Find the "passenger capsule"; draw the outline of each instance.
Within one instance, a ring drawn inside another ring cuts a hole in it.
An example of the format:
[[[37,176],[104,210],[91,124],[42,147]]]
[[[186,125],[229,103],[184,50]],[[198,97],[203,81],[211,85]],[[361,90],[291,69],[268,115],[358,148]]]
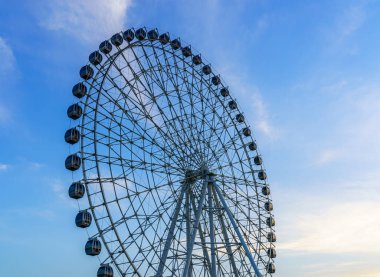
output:
[[[228,88],[223,88],[220,90],[220,94],[224,97],[225,97],[229,96],[229,92]]]
[[[268,186],[264,186],[263,188],[262,186],[262,194],[266,196],[270,195],[270,188]]]
[[[274,264],[273,263],[269,263],[267,266],[267,272],[270,273],[275,273],[276,269]]]
[[[111,277],[115,276],[113,274],[113,269],[110,265],[106,264],[108,265],[101,265],[98,270],[97,273],[97,277]]]
[[[75,222],[76,226],[82,228],[86,228],[90,226],[92,221],[92,217],[90,212],[86,211],[79,211],[77,215],[76,214]]]
[[[250,144],[249,142],[248,148],[249,146],[249,150],[253,151],[257,150],[257,144],[255,142],[251,142]]]
[[[175,50],[179,49],[181,47],[181,43],[179,39],[175,39],[171,41],[171,47]]]
[[[246,128],[243,128],[243,132],[244,136],[248,137],[249,136],[251,135],[251,131],[248,127],[244,127]]]
[[[204,67],[203,65],[202,71],[205,75],[209,75],[212,71],[210,65],[205,65]]]
[[[273,209],[273,203],[272,203],[268,201],[269,202],[267,202],[264,204],[265,210],[270,211],[274,210]]]
[[[84,80],[88,80],[92,78],[94,73],[94,71],[91,66],[87,65],[85,66],[83,66],[80,70],[80,77],[84,79]]]
[[[78,104],[74,104],[68,107],[67,113],[68,117],[74,120],[79,119],[81,116],[83,112],[81,106]]]
[[[216,86],[220,84],[221,82],[221,80],[219,76],[213,76],[211,80],[214,85]]]
[[[75,128],[70,128],[65,132],[65,136],[64,137],[66,142],[70,144],[73,144],[77,143],[80,139],[80,132]]]
[[[132,41],[134,38],[135,37],[134,32],[132,29],[130,29],[126,30],[123,34],[123,37],[128,43]]]
[[[165,34],[161,34],[159,37],[159,41],[164,45],[165,45],[170,41],[170,37],[168,33],[163,33]]]
[[[121,34],[119,33],[114,34],[111,38],[111,43],[114,45],[118,47],[118,46],[122,45],[123,41],[123,38]]]
[[[142,40],[145,39],[146,35],[146,30],[145,32],[144,28],[142,28],[138,29],[135,33],[135,34],[138,40]]]
[[[89,62],[94,65],[99,65],[102,61],[102,56],[99,51],[96,51],[92,52],[89,56]]]
[[[233,100],[231,100],[228,104],[229,108],[232,109],[236,109],[237,107],[237,103]]]
[[[198,65],[202,63],[202,59],[200,55],[197,55],[193,56],[192,60],[195,65]]]
[[[154,30],[150,30],[147,34],[148,39],[151,41],[157,40],[158,38],[158,34],[157,30],[153,29]]]
[[[85,251],[87,255],[94,256],[99,255],[101,251],[101,243],[98,239],[94,238],[88,240],[85,246]]]
[[[78,98],[81,98],[85,96],[87,92],[87,88],[82,82],[80,83],[79,83],[73,86],[72,91],[73,95]]]
[[[81,165],[81,158],[76,154],[72,154],[67,157],[65,161],[65,165],[66,169],[67,169],[71,171],[75,171],[79,169]]]
[[[261,157],[259,156],[255,156],[254,161],[255,164],[258,165],[262,165],[263,162]]]
[[[191,47],[189,46],[185,46],[187,47],[183,47],[182,50],[182,54],[186,57],[188,57],[192,55]]]
[[[241,123],[244,122],[245,119],[243,114],[237,114],[236,117],[237,122]]]
[[[267,234],[267,238],[268,242],[272,242],[270,243],[275,242],[276,242],[276,237],[275,233],[271,232],[268,232]]]
[[[276,258],[276,250],[273,248],[269,248],[267,251],[268,256],[273,259],[274,258]]]
[[[269,216],[266,220],[266,224],[269,226],[267,227],[271,227],[275,226],[275,219],[274,218],[270,216],[270,218]]]
[[[109,54],[112,50],[112,44],[107,40],[103,41],[99,46],[99,50],[103,53],[105,54]]]
[[[83,197],[85,192],[85,186],[80,182],[74,182],[70,185],[69,190],[69,197],[75,199],[79,199]]]
[[[266,181],[267,176],[266,172],[261,170],[261,171],[258,172],[258,177],[259,179],[264,181],[265,179]]]

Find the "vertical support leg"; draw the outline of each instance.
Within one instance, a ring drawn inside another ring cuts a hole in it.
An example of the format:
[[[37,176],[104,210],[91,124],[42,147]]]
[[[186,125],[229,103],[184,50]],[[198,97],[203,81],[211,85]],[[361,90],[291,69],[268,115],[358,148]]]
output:
[[[182,275],[183,277],[187,277],[188,275],[192,253],[194,245],[195,238],[197,233],[199,222],[201,216],[203,204],[205,197],[207,185],[207,181],[205,179],[203,186],[200,201],[199,199],[199,204],[194,224],[192,230],[191,235],[191,239],[190,243],[189,248],[187,252],[186,260],[184,270]]]
[[[261,277],[261,273],[260,273],[258,268],[248,247],[236,223],[233,215],[228,207],[228,206],[219,188],[216,184],[217,183],[213,182],[213,186],[215,189],[224,209],[227,214],[232,225],[244,249],[245,253],[254,269],[255,273],[257,277]]]
[[[183,200],[184,194],[187,188],[187,184],[183,184],[183,186],[174,211],[171,224],[165,244],[165,245],[160,261],[159,267],[157,271],[156,277],[160,277],[162,276],[167,257],[173,237],[174,231],[177,221],[181,206]]]
[[[210,234],[211,254],[211,277],[216,277],[216,259],[215,240],[214,228],[213,213],[213,208],[212,189],[212,183],[208,183],[208,202],[209,224]]]
[[[225,242],[227,252],[235,277],[239,277],[239,274],[237,268],[232,251],[231,246],[226,227],[224,221],[223,216],[220,210],[221,208],[220,204],[217,198],[217,197],[214,186],[213,188],[212,186],[212,191],[214,196],[216,208],[219,210],[218,214],[218,218],[221,225],[223,237]]]
[[[191,225],[191,213],[190,194],[190,186],[188,186],[186,193],[186,204],[185,202],[186,210],[186,229],[187,245],[186,249],[189,249],[190,243]],[[190,266],[189,273],[188,277],[191,277],[192,275],[192,262],[190,262]]]
[[[211,267],[211,263],[208,252],[206,247],[206,243],[205,239],[203,235],[203,231],[201,226],[199,223],[198,227],[198,231],[200,236],[203,252],[203,254],[205,258],[207,266],[207,272],[209,271]],[[196,210],[196,206],[194,198],[193,199],[191,192],[190,194],[191,202],[192,204],[194,212]],[[206,273],[206,270],[205,271]]]

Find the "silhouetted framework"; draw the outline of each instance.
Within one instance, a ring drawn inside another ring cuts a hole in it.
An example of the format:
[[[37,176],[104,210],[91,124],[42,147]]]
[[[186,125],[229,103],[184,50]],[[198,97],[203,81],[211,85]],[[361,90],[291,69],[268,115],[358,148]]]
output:
[[[232,88],[228,88],[221,77],[207,61],[190,45],[167,33],[160,34],[157,29],[140,28],[118,33],[100,43],[98,50],[91,52],[88,63],[80,69],[78,82],[73,86],[72,93],[76,100],[66,111],[72,123],[64,137],[72,152],[65,160],[65,167],[71,171],[74,179],[69,189],[69,196],[78,201],[79,210],[75,218],[75,225],[86,230],[90,237],[84,247],[85,254],[99,257],[98,277],[127,276],[195,276],[271,276],[275,271],[274,257],[276,257],[273,206],[266,172],[250,127],[236,100],[231,96]]]

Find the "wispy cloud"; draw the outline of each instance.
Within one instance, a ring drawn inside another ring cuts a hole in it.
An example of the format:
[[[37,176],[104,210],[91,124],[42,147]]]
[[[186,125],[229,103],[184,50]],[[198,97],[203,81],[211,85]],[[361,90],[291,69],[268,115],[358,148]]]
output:
[[[12,49],[6,40],[2,37],[0,37],[0,81],[2,82],[8,77],[10,72],[14,71],[16,67],[16,60]],[[5,103],[1,96],[4,92],[5,95],[4,86],[3,84],[0,88],[0,125],[8,125],[12,118],[11,113],[9,107]]]
[[[354,33],[361,27],[364,22],[366,18],[366,12],[365,8],[366,8],[367,1],[355,1],[355,3],[348,6],[348,7],[338,19],[335,31],[335,37],[338,41],[342,41],[346,39]]]
[[[380,117],[380,93],[379,82],[366,80],[366,84],[355,84],[355,82],[348,82],[346,86],[334,91],[337,96],[331,103],[333,112],[329,118],[329,123],[333,132],[327,132],[323,139],[328,148],[321,151],[318,158],[317,163],[324,164],[337,160],[346,161],[351,160],[354,156],[356,161],[368,166],[374,165],[380,163],[380,128],[378,128],[378,120]]]
[[[4,38],[0,37],[0,61],[1,59],[0,66],[0,75],[2,75],[4,73],[14,69],[15,65],[15,57],[12,49]]]
[[[42,168],[47,166],[45,165],[47,164],[36,162],[31,162],[29,168],[33,170],[37,170]]]
[[[0,163],[0,172],[2,172],[3,170],[3,172],[8,170],[10,167],[8,164]]]
[[[341,151],[338,149],[325,149],[318,153],[316,159],[315,164],[319,166],[330,164],[331,162],[335,161],[340,158],[341,155]]]
[[[259,10],[261,4],[256,1],[224,1],[210,0],[208,1],[194,1],[193,5],[198,12],[195,13],[180,4],[179,11],[187,27],[184,31],[182,38],[193,36],[193,46],[200,47],[204,53],[210,53],[205,56],[213,59],[212,64],[225,80],[231,91],[231,96],[236,98],[244,113],[248,123],[251,124],[254,131],[259,133],[266,138],[273,139],[278,138],[279,132],[271,120],[271,113],[262,92],[253,82],[248,68],[244,68],[242,61],[247,60],[246,49],[256,42],[270,27],[272,18],[270,14],[252,15],[252,24],[237,24],[242,18],[246,17],[247,10]],[[238,27],[239,31],[239,38],[234,40],[232,36],[225,34],[235,34]],[[233,14],[230,10],[234,10]]]
[[[308,276],[358,276],[354,274],[360,272],[359,276],[378,276],[380,269],[377,265],[380,252],[380,241],[376,235],[380,226],[380,196],[378,192],[380,187],[379,183],[380,173],[376,171],[366,173],[356,169],[357,174],[342,176],[326,182],[308,181],[314,183],[314,186],[297,186],[292,188],[281,186],[275,186],[276,195],[282,195],[275,200],[278,225],[277,231],[279,240],[277,245],[280,255],[284,260],[295,259],[302,260],[301,265],[296,271],[303,274],[295,274],[291,276],[305,276],[304,272],[308,272]],[[363,271],[363,267],[369,270]]]
[[[258,93],[253,93],[252,97],[251,95],[253,110],[254,116],[256,119],[256,123],[257,127],[263,134],[272,139],[276,138],[278,134],[277,130],[275,128],[270,121],[268,111],[261,94],[257,92]]]
[[[8,123],[11,119],[11,115],[9,109],[0,103],[0,125],[4,125]]]
[[[64,182],[58,179],[46,179],[52,191],[56,197],[56,199],[65,204],[65,206],[72,208],[78,208],[78,206],[77,202],[69,198],[68,193],[68,186],[71,184],[64,184]]]
[[[312,264],[304,264],[300,263],[296,270],[293,270],[294,273],[297,269],[303,272],[302,274],[292,273],[291,277],[301,277],[305,276],[306,271],[308,277],[323,277],[327,276],[342,277],[353,277],[357,276],[364,277],[378,277],[380,274],[380,266],[374,265],[372,260],[368,261],[363,257],[358,257],[352,261],[334,261],[333,266],[331,262],[326,262],[316,261]]]
[[[82,1],[70,0],[64,1],[54,0],[52,1],[48,1],[48,9],[44,12],[40,14],[41,18],[41,25],[46,28],[53,31],[63,31],[77,38],[77,39],[86,41],[101,40],[108,37],[114,33],[120,31],[126,18],[127,9],[132,5],[132,0],[115,0],[111,1],[93,0],[86,0]]]
[[[232,94],[233,97],[238,97],[238,100],[244,100],[239,102],[242,106],[243,110],[246,114],[247,122],[252,123],[252,127],[266,137],[271,139],[275,139],[278,137],[279,133],[278,129],[274,127],[270,119],[270,114],[263,98],[262,94],[258,88],[251,84],[248,84],[245,79],[228,70],[225,69],[223,73],[224,76],[228,76],[230,88],[233,89]]]
[[[303,253],[326,253],[330,254],[337,253],[369,253],[374,252],[380,255],[380,240],[374,240],[374,235],[380,227],[380,214],[375,212],[380,210],[380,203],[372,201],[363,201],[342,203],[339,201],[328,203],[320,199],[321,202],[326,204],[326,207],[322,207],[318,213],[306,213],[300,215],[292,228],[296,239],[279,244],[279,248],[286,250],[291,250]]]
[[[335,54],[337,51],[349,54],[356,54],[359,50],[356,45],[347,45],[347,43],[359,30],[364,24],[367,18],[367,5],[369,1],[365,0],[360,1],[355,1],[342,10],[337,17],[335,21],[332,25],[328,27],[327,34],[327,40],[328,50],[329,52],[333,51]]]

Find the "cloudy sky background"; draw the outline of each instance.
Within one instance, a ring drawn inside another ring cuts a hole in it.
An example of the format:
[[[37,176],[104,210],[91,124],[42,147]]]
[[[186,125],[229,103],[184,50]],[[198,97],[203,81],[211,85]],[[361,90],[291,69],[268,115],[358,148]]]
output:
[[[301,1],[249,0],[230,1],[204,0],[184,1],[68,0],[64,1],[52,0],[0,2],[0,247],[0,276],[95,276],[99,261],[84,254],[83,247],[88,235],[73,225],[77,205],[67,198],[67,190],[72,178],[62,164],[69,151],[63,140],[63,134],[69,125],[65,110],[73,101],[70,88],[78,79],[78,69],[87,62],[88,54],[98,47],[99,42],[128,27],[157,27],[160,31],[178,35],[202,53],[222,75],[252,124],[272,185],[278,237],[277,275],[297,277],[312,276],[380,276],[380,126],[380,2],[376,0],[361,1],[341,0]]]

